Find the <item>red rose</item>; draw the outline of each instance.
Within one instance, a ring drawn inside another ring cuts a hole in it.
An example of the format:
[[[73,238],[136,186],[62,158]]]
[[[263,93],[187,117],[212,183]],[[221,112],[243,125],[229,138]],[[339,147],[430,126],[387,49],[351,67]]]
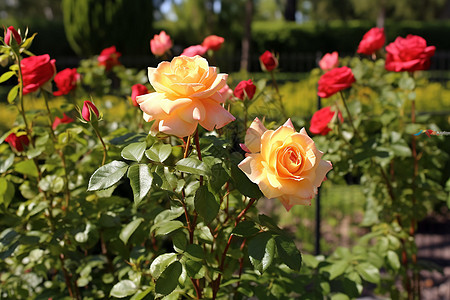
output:
[[[386,39],[384,31],[384,28],[376,28],[376,27],[371,29],[366,33],[364,34],[363,38],[360,43],[357,50],[357,53],[363,54],[370,55],[374,53],[378,50],[382,48],[384,44]]]
[[[332,120],[336,114],[336,111],[332,111],[329,106],[328,106],[319,110],[312,116],[310,129],[309,129],[311,133],[315,134],[326,135],[332,129],[328,127],[328,125]],[[343,122],[343,118],[342,115],[340,111],[338,111],[338,117],[341,122]]]
[[[51,80],[56,72],[55,61],[54,59],[51,60],[48,54],[37,56],[32,56],[24,58],[21,62],[22,75],[23,79],[23,94],[25,95],[29,93],[37,90],[47,82]]]
[[[324,71],[328,71],[338,67],[339,63],[339,58],[338,53],[339,52],[335,51],[331,53],[326,53],[319,62],[319,67]]]
[[[277,68],[278,64],[278,59],[269,51],[265,51],[259,58],[261,65],[262,69],[270,72],[276,68]]]
[[[69,117],[64,113],[63,114],[63,118],[55,117],[55,119],[52,125],[52,129],[55,130],[58,126],[60,124],[67,124],[75,121],[73,119]]]
[[[352,72],[350,68],[343,66],[345,67],[336,68],[329,71],[321,76],[318,83],[318,96],[323,98],[327,98],[338,92],[347,88],[351,87],[352,83],[356,81]]]
[[[12,133],[8,135],[9,136],[5,139],[6,143],[7,141],[11,147],[19,152],[23,152],[25,147],[29,145],[29,140],[27,135],[25,134],[18,136],[14,133]]]
[[[136,100],[136,97],[142,95],[147,94],[148,92],[148,90],[146,86],[142,84],[136,84],[132,86],[132,91],[131,98],[134,106],[139,106],[139,105]]]
[[[395,41],[386,46],[386,59],[385,66],[386,70],[395,72],[408,71],[410,72],[418,70],[425,70],[429,68],[430,64],[430,59],[435,53],[435,46],[427,46],[426,40],[419,36],[409,35],[405,38],[397,37]]]
[[[91,114],[94,113],[98,119],[99,117],[99,112],[95,105],[90,101],[84,101],[83,107],[82,110],[82,117],[84,120],[89,122],[91,119]]]
[[[20,45],[22,41],[20,34],[17,32],[13,26],[11,26],[5,31],[4,41],[6,45],[11,46],[11,33],[18,44]]]
[[[195,45],[184,49],[182,53],[180,55],[184,56],[193,57],[197,55],[203,56],[206,52],[208,49],[205,47],[201,45]]]
[[[110,47],[103,50],[102,51],[98,57],[98,61],[99,65],[104,66],[105,66],[106,71],[110,70],[113,66],[120,65],[118,58],[122,55],[119,51],[118,53],[115,46]]]
[[[203,40],[202,45],[203,46],[207,48],[208,50],[210,49],[214,51],[215,51],[219,50],[224,42],[224,38],[216,35],[210,35]]]
[[[254,95],[256,90],[256,86],[253,83],[251,79],[247,80],[249,81],[243,81],[239,82],[239,83],[234,90],[234,96],[242,100],[246,99],[244,98],[246,97],[250,100],[252,99]]]
[[[55,96],[59,96],[66,95],[71,91],[76,88],[77,82],[80,78],[80,74],[77,73],[77,69],[76,68],[70,69],[71,68],[66,68],[56,74],[54,80],[56,84],[56,85],[59,90],[54,92],[53,95]]]

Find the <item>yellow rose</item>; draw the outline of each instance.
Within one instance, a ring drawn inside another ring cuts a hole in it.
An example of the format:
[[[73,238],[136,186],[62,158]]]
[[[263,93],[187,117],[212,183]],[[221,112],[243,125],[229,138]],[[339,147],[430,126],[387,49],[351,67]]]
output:
[[[147,122],[155,120],[154,129],[170,134],[182,137],[194,134],[198,124],[210,131],[223,126],[236,119],[221,105],[225,100],[218,91],[226,85],[227,74],[217,74],[216,67],[209,67],[207,60],[199,56],[192,57],[180,56],[175,58],[170,62],[161,62],[157,68],[148,68],[148,74],[149,80],[156,92],[137,97],[137,102],[144,113],[144,118]]]
[[[307,134],[303,127],[300,132],[296,132],[290,119],[282,126],[275,130],[267,130],[257,117],[246,132],[244,150],[251,152],[246,154],[246,158],[239,164],[239,168],[248,176],[251,181],[257,184],[264,195],[268,198],[279,198],[288,211],[296,204],[309,205],[317,190],[325,178],[326,173],[332,169],[332,162],[322,160],[323,153],[317,149],[313,140]]]

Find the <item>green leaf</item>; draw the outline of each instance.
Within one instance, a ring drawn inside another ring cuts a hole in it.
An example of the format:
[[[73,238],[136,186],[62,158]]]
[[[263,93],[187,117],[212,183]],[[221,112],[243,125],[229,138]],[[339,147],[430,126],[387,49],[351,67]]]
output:
[[[395,156],[406,157],[411,157],[412,155],[411,149],[405,144],[406,145],[398,144],[394,144],[389,147],[394,151],[395,155]]]
[[[171,207],[171,209],[169,210],[165,210],[160,213],[155,217],[154,222],[155,224],[161,222],[173,220],[177,218],[183,214],[185,212],[184,211],[183,207]]]
[[[144,152],[146,148],[146,141],[142,142],[132,143],[123,148],[121,152],[121,156],[125,159],[135,161],[135,162],[139,162],[142,158],[144,154]]]
[[[196,244],[189,244],[184,254],[184,255],[193,260],[197,261],[201,261],[204,259],[204,255],[203,250],[201,246]]]
[[[166,268],[169,265],[177,259],[177,254],[173,253],[167,253],[157,256],[154,261],[151,263],[149,271],[153,278],[158,279],[163,272]]]
[[[349,265],[349,262],[346,260],[339,260],[331,265],[328,270],[328,271],[330,275],[330,280],[332,280],[343,274]]]
[[[7,96],[7,100],[9,104],[13,103],[17,96],[19,89],[19,85],[17,85],[13,87],[9,92]]]
[[[349,296],[346,295],[342,293],[339,293],[335,294],[331,296],[331,300],[350,300]]]
[[[0,173],[4,173],[5,172],[13,165],[15,156],[12,152],[4,161],[0,162]]]
[[[252,198],[258,199],[262,197],[263,195],[258,186],[254,183],[250,181],[246,174],[241,171],[236,165],[232,165],[231,168],[231,174],[235,186],[238,190],[240,192],[245,196]]]
[[[267,233],[268,232],[264,232],[257,235],[249,241],[248,248],[248,252],[250,260],[254,267],[258,272],[262,274],[271,264],[273,260],[275,253],[276,248],[275,241],[271,234]]]
[[[88,191],[94,191],[108,188],[118,182],[125,174],[127,172],[128,166],[125,162],[117,161],[113,161],[99,168],[94,172],[89,181]]]
[[[414,90],[415,86],[415,82],[414,79],[408,76],[403,76],[399,81],[399,86],[401,89],[410,91]]]
[[[233,230],[232,233],[237,236],[244,237],[249,237],[254,235],[258,233],[260,231],[259,230],[256,226],[256,224],[252,221],[251,221],[246,220],[239,223],[238,224]]]
[[[192,157],[182,159],[176,163],[176,169],[182,172],[184,172],[197,175],[205,176],[209,176],[211,175],[211,171],[209,167],[203,162],[196,158]]]
[[[110,292],[110,296],[112,296],[118,298],[123,298],[134,294],[137,292],[138,288],[134,282],[130,280],[123,280],[114,285]]]
[[[300,252],[293,241],[284,236],[276,236],[275,239],[277,247],[277,255],[281,261],[287,265],[291,269],[296,271],[300,271],[301,266],[302,262],[302,257]]]
[[[179,261],[175,261],[169,265],[162,273],[156,281],[155,286],[155,291],[157,294],[166,295],[170,294],[178,285],[178,280],[182,272],[182,266]]]
[[[11,71],[8,71],[4,73],[0,76],[0,83],[4,82],[11,78],[11,77],[15,75],[15,72]]]
[[[126,244],[131,236],[143,221],[145,219],[141,218],[139,218],[134,220],[125,226],[121,231],[119,235],[119,238]]]
[[[14,196],[15,192],[14,184],[2,177],[0,177],[0,204],[3,204],[5,208],[7,208],[11,202]]]
[[[153,180],[153,176],[148,165],[144,164],[137,164],[131,166],[128,170],[127,177],[129,178],[131,187],[132,187],[134,199],[135,204],[139,204],[146,195],[147,195],[151,188]]]
[[[195,279],[199,279],[204,277],[205,275],[205,269],[202,264],[203,263],[192,260],[188,260],[184,262],[184,266],[186,270],[188,276],[193,278]]]
[[[397,253],[391,250],[390,249],[387,253],[387,259],[389,263],[390,266],[395,270],[399,270],[400,266],[400,261],[398,256]]]
[[[64,182],[63,178],[53,174],[52,175],[48,175],[43,178],[39,183],[38,185],[40,189],[44,191],[48,191],[56,193],[58,193],[62,191],[64,187]]]
[[[219,211],[220,205],[216,200],[214,195],[208,190],[207,186],[204,185],[197,189],[194,200],[194,205],[196,210],[199,214],[205,221],[206,224],[208,224],[213,220],[214,220],[217,215]]]
[[[173,221],[161,222],[153,225],[151,229],[151,231],[155,231],[155,234],[158,235],[165,235],[170,233],[178,229],[183,227],[185,225],[181,222],[176,220]]]
[[[371,264],[366,262],[362,262],[364,263],[358,264],[355,268],[355,270],[360,274],[363,279],[367,281],[375,284],[379,283],[380,278],[380,274],[378,269],[374,266]]]
[[[14,170],[19,173],[33,177],[38,177],[38,170],[35,164],[34,164],[33,160],[24,160],[26,161],[21,161],[15,164],[14,166]]]
[[[154,144],[151,148],[146,151],[145,150],[145,154],[150,160],[161,163],[165,161],[170,155],[172,151],[172,149],[171,145],[167,144],[156,143],[158,144]]]
[[[154,288],[150,287],[145,290],[135,294],[134,296],[129,299],[132,300],[141,300],[145,298],[145,296],[147,296],[153,289]]]

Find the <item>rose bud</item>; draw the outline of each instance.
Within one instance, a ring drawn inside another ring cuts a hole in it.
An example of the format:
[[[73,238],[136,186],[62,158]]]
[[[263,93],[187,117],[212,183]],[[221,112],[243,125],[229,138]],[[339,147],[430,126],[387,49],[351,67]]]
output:
[[[249,81],[243,81],[239,82],[239,83],[234,90],[234,96],[242,100],[246,99],[247,97],[250,101],[253,98],[256,91],[256,87],[253,83],[251,79],[247,80]]]

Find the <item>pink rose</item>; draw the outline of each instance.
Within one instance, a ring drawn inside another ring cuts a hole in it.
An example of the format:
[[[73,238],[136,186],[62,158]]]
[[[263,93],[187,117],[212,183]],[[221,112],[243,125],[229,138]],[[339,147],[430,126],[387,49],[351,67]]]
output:
[[[183,51],[180,56],[184,56],[193,57],[197,55],[203,56],[206,52],[208,49],[205,47],[201,45],[193,45],[195,46],[191,46],[183,50]]]
[[[430,64],[430,59],[435,53],[435,46],[427,46],[426,40],[419,36],[413,35],[409,35],[405,38],[397,37],[395,41],[386,46],[386,53],[385,69],[389,71],[399,72],[404,71],[410,72],[420,70],[425,70],[429,68]]]
[[[27,57],[21,60],[21,65],[23,81],[23,94],[25,95],[29,93],[37,90],[54,77],[56,70],[55,64],[55,60],[50,58],[49,54],[43,54],[45,55]]]
[[[6,45],[11,46],[11,35],[13,36],[16,41],[18,45],[20,45],[22,41],[20,34],[17,32],[13,26],[10,26],[6,31],[4,37],[4,41]]]
[[[328,106],[321,109],[314,113],[311,120],[310,132],[314,134],[326,135],[332,129],[328,127],[328,126],[335,116],[337,112],[339,121],[343,122],[343,118],[341,112],[332,111],[329,106]]]
[[[248,177],[251,181],[257,184],[266,198],[279,198],[283,205],[288,211],[295,205],[310,205],[313,197],[317,194],[317,189],[325,179],[325,175],[332,169],[331,163],[322,159],[323,153],[317,149],[314,142],[307,134],[304,128],[297,133],[290,119],[276,130],[267,130],[257,117],[247,131],[245,138],[245,146],[249,151],[244,159],[238,166]]]
[[[338,52],[334,51],[335,52],[325,54],[319,62],[319,67],[324,71],[328,71],[338,67],[339,63],[339,59]]]
[[[363,54],[370,55],[374,53],[378,50],[382,48],[385,43],[386,37],[385,38],[384,28],[376,28],[376,27],[371,29],[366,33],[365,33],[358,47],[357,52]]]
[[[148,90],[146,86],[142,84],[136,84],[132,86],[132,92],[131,96],[132,102],[134,106],[139,106],[139,105],[136,100],[136,97],[142,95],[147,94],[148,92]]]
[[[54,92],[53,94],[54,96],[58,96],[67,95],[68,93],[76,88],[78,80],[80,79],[80,74],[78,73],[76,68],[70,69],[71,68],[66,68],[56,74],[54,80],[56,85],[59,90]]]
[[[120,65],[118,58],[122,55],[119,51],[118,53],[115,46],[111,46],[111,47],[103,49],[98,57],[98,64],[105,67],[106,71],[109,71],[113,66]]]
[[[242,100],[247,99],[252,100],[256,91],[256,87],[253,83],[251,79],[250,79],[246,81],[242,81],[235,87],[234,92],[234,96]]]
[[[203,40],[202,45],[203,46],[209,50],[209,49],[215,51],[219,50],[224,42],[224,38],[216,35],[210,35]]]
[[[91,121],[92,114],[93,114],[97,117],[95,118],[99,118],[99,112],[96,106],[90,101],[84,101],[83,107],[82,110],[82,118],[86,121],[88,122]]]
[[[170,36],[165,33],[165,31],[161,31],[159,35],[154,35],[154,38],[150,41],[150,45],[151,51],[155,56],[161,56],[171,48],[173,44],[172,43]]]
[[[29,145],[29,140],[27,135],[26,134],[18,135],[14,134],[16,133],[12,133],[8,135],[9,136],[5,139],[6,143],[7,141],[11,147],[12,148],[19,152],[23,152],[25,148],[25,147]]]
[[[262,69],[270,72],[278,67],[278,60],[273,54],[273,53],[267,50],[267,51],[264,52],[259,58]]]
[[[345,67],[336,68],[329,71],[321,76],[318,83],[318,96],[323,98],[327,98],[344,89],[351,87],[354,82],[356,81],[352,72],[350,68],[343,66]]]
[[[170,62],[161,62],[157,68],[148,68],[149,81],[155,90],[155,92],[137,97],[137,102],[144,113],[144,118],[147,122],[155,120],[153,129],[181,137],[192,135],[199,124],[209,131],[222,127],[235,119],[221,104],[225,101],[219,91],[226,85],[227,74],[217,74],[216,67],[210,67],[206,59],[199,56],[192,57],[180,56],[175,58]]]
[[[225,84],[225,85],[221,90],[220,88],[219,92],[224,100],[225,101],[231,100],[233,95],[233,90],[227,85],[229,84]]]
[[[63,114],[63,118],[55,117],[55,119],[52,125],[52,129],[55,130],[58,126],[58,125],[62,124],[66,124],[74,122],[74,119],[71,118],[64,113]]]

